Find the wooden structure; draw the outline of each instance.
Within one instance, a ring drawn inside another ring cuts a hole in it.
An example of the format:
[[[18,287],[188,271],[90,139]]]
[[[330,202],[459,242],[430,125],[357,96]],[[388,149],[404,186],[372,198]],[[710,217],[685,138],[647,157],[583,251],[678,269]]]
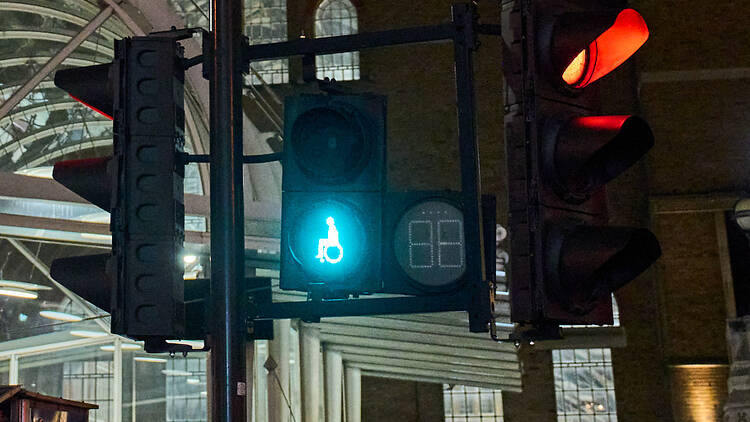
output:
[[[19,386],[0,386],[0,422],[88,422],[88,413],[90,409],[97,409],[98,405],[48,396],[26,390]]]

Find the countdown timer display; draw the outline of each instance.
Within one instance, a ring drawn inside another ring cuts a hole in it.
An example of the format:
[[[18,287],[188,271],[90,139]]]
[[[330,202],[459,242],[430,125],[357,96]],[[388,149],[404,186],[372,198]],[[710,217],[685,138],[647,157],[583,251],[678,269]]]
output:
[[[395,227],[393,247],[398,264],[408,276],[421,285],[434,288],[441,288],[452,284],[462,277],[466,269],[463,213],[455,206],[442,200],[427,200],[411,207],[401,217]]]

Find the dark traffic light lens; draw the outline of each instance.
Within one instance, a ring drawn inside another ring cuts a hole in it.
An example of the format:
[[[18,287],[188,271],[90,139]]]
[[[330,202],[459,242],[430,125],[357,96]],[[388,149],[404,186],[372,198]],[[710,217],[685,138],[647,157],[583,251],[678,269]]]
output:
[[[369,153],[364,132],[357,115],[346,111],[330,108],[317,108],[308,111],[300,116],[294,123],[291,142],[293,143],[294,159],[299,167],[310,177],[321,183],[334,184],[348,182],[360,172]]]
[[[398,262],[406,274],[421,286],[432,288],[442,288],[450,285],[460,279],[466,269],[463,221],[463,214],[458,208],[446,202],[437,200],[428,200],[412,207],[404,213],[396,225],[394,236],[394,251]]]

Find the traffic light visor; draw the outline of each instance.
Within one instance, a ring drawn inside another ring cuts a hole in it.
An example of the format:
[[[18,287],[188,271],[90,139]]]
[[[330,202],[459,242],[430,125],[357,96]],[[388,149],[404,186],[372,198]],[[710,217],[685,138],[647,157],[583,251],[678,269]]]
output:
[[[577,88],[582,88],[592,83],[610,72],[616,68],[636,52],[648,39],[649,31],[643,17],[633,9],[624,9],[617,16],[613,24],[608,28],[584,49],[578,52],[562,73],[563,80],[570,86]]]
[[[60,70],[55,73],[54,83],[58,87],[64,90],[74,99],[111,120],[112,121],[114,97],[112,76],[111,74],[113,67],[112,63],[106,64]]]
[[[641,159],[654,144],[653,134],[647,122],[637,116],[619,115],[609,116],[584,116],[571,119],[553,136],[546,140],[546,154],[555,158],[546,160],[547,174],[551,181],[556,184],[565,199],[574,203],[584,201],[590,193],[621,174]]]

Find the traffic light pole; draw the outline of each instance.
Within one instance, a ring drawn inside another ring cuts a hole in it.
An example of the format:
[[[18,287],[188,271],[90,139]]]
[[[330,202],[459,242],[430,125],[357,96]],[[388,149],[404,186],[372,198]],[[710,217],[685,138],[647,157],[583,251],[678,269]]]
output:
[[[211,252],[211,322],[209,342],[210,346],[211,393],[210,418],[213,422],[244,422],[246,418],[246,406],[247,386],[245,363],[246,321],[241,283],[244,279],[244,220],[242,179],[243,149],[241,97],[242,77],[242,59],[241,55],[243,3],[236,0],[214,0],[212,4],[212,46],[213,54],[210,61],[210,122]]]

